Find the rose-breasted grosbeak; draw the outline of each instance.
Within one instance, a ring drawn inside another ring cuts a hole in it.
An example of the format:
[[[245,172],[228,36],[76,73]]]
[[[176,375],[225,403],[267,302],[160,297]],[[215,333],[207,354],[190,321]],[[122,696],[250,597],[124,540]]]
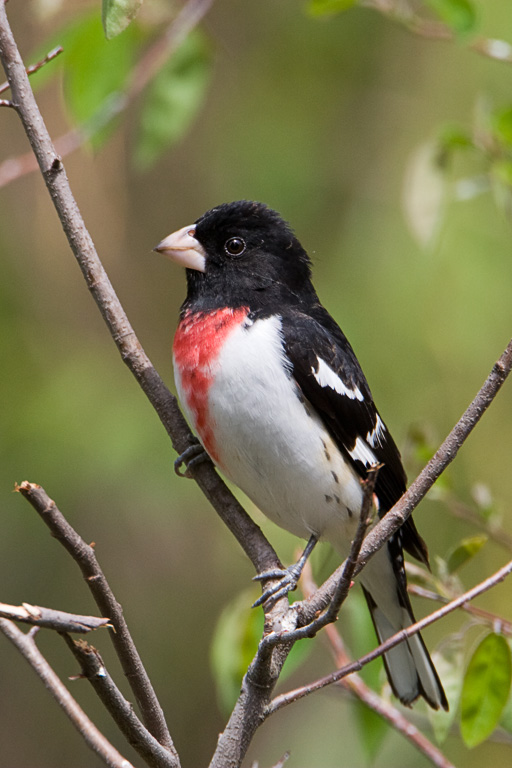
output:
[[[358,523],[362,498],[361,480],[372,465],[382,464],[375,489],[381,517],[392,507],[406,489],[406,478],[398,450],[377,410],[365,378],[351,346],[337,324],[320,303],[311,281],[310,259],[289,227],[278,214],[261,203],[242,201],[214,207],[195,222],[166,237],[155,249],[186,267],[188,289],[174,341],[174,371],[178,393],[186,413],[211,459],[273,522],[308,541],[307,554],[319,538],[329,541],[343,557],[347,555]],[[359,576],[378,637],[381,642],[415,621],[407,592],[402,547],[428,565],[427,547],[410,517],[396,535],[371,559]],[[435,709],[448,707],[445,693],[421,636],[416,634],[383,656],[392,691],[407,706],[421,695]],[[297,572],[286,573],[284,591],[295,586]]]

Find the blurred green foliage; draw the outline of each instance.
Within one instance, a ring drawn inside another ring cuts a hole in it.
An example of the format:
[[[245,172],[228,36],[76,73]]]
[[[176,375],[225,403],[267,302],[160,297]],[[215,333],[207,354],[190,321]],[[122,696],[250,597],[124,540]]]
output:
[[[215,2],[200,30],[187,38],[140,94],[133,91],[133,74],[182,8],[159,0],[139,2],[104,0],[102,32],[100,3],[81,0],[32,0],[31,4],[9,3],[8,14],[27,64],[60,43],[66,51],[33,77],[43,115],[55,139],[78,126],[89,141],[64,160],[71,183],[99,252],[144,347],[171,386],[170,344],[184,290],[184,275],[150,252],[161,238],[219,202],[243,198],[262,199],[285,215],[312,256],[318,293],[353,342],[380,409],[403,451],[411,478],[467,406],[511,335],[512,65],[505,62],[512,39],[509,1],[432,0],[412,6],[419,17],[447,24],[455,40],[441,41],[414,34],[415,14],[379,13],[342,0],[264,0]],[[96,542],[97,553],[120,601],[163,704],[184,765],[204,765],[226,716],[214,707],[214,676],[221,678],[221,698],[232,696],[253,646],[260,617],[247,609],[245,589],[253,575],[237,546],[192,483],[179,480],[172,471],[173,455],[164,431],[121,361],[83,284],[38,174],[18,178],[0,191],[2,395],[0,458],[2,601],[29,602],[85,613],[95,609],[76,569],[12,486],[25,479],[41,483],[85,538]],[[487,524],[510,533],[511,395],[508,383],[444,479],[417,511],[416,523],[428,542],[435,569],[430,584],[452,594],[483,579],[511,556],[491,538],[486,542],[471,520],[453,516],[454,498]],[[509,765],[512,716],[507,696],[507,641],[459,614],[426,632],[428,647],[441,646],[436,659],[450,699],[451,712],[432,715],[433,728],[449,759],[464,766]],[[428,764],[400,736],[377,724],[374,716],[331,691],[285,709],[260,730],[248,758],[270,766],[290,747],[290,765],[421,766]],[[20,658],[3,642],[0,657],[0,736],[3,763],[10,768],[86,768],[94,759]],[[362,596],[354,589],[338,623],[354,657],[373,647],[374,637]],[[282,691],[330,671],[332,661],[319,637],[282,684]],[[24,154],[28,147],[14,113],[1,111],[0,185],[6,170],[1,161]],[[115,745],[133,757],[83,681],[74,681],[70,689]],[[39,644],[62,677],[76,674],[75,662],[51,634],[40,632]],[[287,563],[298,543],[247,505]],[[487,610],[510,617],[510,587],[504,584],[482,599]],[[470,46],[481,38],[500,38],[503,61],[478,55]],[[380,690],[385,679],[377,663],[364,669],[366,683]],[[119,683],[123,679],[106,642],[98,637],[102,654]],[[493,653],[503,658],[500,680],[491,679]],[[457,703],[464,669],[468,668],[461,710]],[[211,637],[216,637],[214,672],[210,668]],[[500,722],[502,731],[477,747]],[[329,569],[315,556],[316,575]],[[428,729],[421,705],[414,716]],[[463,744],[455,725],[462,713]],[[420,603],[417,614],[428,612],[431,603]]]

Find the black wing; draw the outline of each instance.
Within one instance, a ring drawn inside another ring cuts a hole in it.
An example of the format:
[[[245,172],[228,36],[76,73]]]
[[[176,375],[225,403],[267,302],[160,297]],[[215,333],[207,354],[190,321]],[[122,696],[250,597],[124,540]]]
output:
[[[321,305],[317,305],[306,314],[296,311],[282,313],[285,351],[291,362],[293,375],[304,396],[320,416],[333,439],[361,478],[366,477],[369,466],[377,461],[383,465],[378,475],[375,492],[379,500],[381,516],[390,509],[406,490],[406,477],[398,449],[386,426],[378,413],[365,377],[350,344],[337,324]],[[398,541],[414,556],[428,564],[428,552],[425,544],[410,517],[399,531]]]

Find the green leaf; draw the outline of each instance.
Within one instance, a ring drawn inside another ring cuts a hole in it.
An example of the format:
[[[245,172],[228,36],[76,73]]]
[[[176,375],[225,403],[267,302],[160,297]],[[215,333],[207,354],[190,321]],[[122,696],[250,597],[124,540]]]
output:
[[[131,70],[139,37],[134,27],[129,33],[110,42],[105,40],[99,18],[94,14],[85,17],[69,31],[64,54],[66,67],[64,84],[67,104],[74,119],[81,124],[89,120],[103,108],[106,99],[122,89]]]
[[[441,680],[449,703],[450,711],[428,709],[428,715],[438,744],[442,744],[449,734],[457,713],[462,687],[463,653],[462,648],[463,642],[462,637],[458,634],[452,636],[447,643],[448,637],[443,643],[443,653],[433,652],[432,658]]]
[[[35,87],[42,87],[56,72],[63,73],[63,84],[65,107],[72,121],[78,124],[85,135],[91,139],[96,148],[107,138],[112,128],[113,117],[119,113],[119,105],[124,98],[123,91],[143,36],[139,28],[134,24],[123,36],[109,42],[105,39],[98,13],[94,12],[83,15],[57,31],[30,58],[35,62],[57,45],[62,45],[64,51],[57,59],[44,67],[32,77]]]
[[[261,610],[252,609],[251,606],[258,594],[253,589],[244,591],[228,604],[220,616],[213,636],[210,656],[211,666],[221,706],[226,713],[230,712],[239,694],[242,679],[256,652],[263,629],[263,615]],[[285,663],[280,678],[281,682],[301,665],[313,649],[313,643],[303,641],[295,644]]]
[[[356,4],[357,0],[310,0],[307,10],[310,15],[315,16],[331,15],[345,11]]]
[[[510,106],[506,108],[498,111],[491,118],[493,130],[497,138],[503,143],[508,146],[512,146],[512,107]]]
[[[432,9],[441,20],[455,32],[462,34],[468,33],[474,30],[476,23],[476,12],[472,3],[467,0],[426,0],[427,5]]]
[[[360,732],[360,743],[365,752],[368,763],[372,764],[381,750],[383,742],[389,731],[389,726],[383,718],[359,700],[354,701],[356,721]]]
[[[350,590],[348,600],[344,603],[340,617],[340,624],[344,629],[344,640],[345,634],[353,658],[357,658],[375,648],[377,642],[374,628],[364,595],[361,589],[356,586]],[[358,673],[364,681],[373,691],[381,691],[385,678],[383,662],[381,658],[364,666]]]
[[[493,163],[491,167],[491,173],[494,179],[502,184],[506,187],[512,187],[512,160],[501,159]]]
[[[254,610],[250,607],[255,598],[255,590],[246,590],[240,594],[225,607],[218,620],[213,636],[210,657],[211,666],[220,703],[224,711],[229,712],[238,696],[242,679],[256,651],[263,628],[263,617],[261,611]]]
[[[505,729],[508,733],[512,734],[512,695],[509,695],[507,702],[502,712],[500,720],[500,726]]]
[[[446,557],[446,561],[448,572],[450,575],[460,568],[476,555],[488,540],[488,538],[485,534],[482,534],[471,537],[465,538],[448,553]]]
[[[103,0],[102,5],[102,20],[105,36],[109,40],[117,36],[128,27],[137,14],[142,3],[142,0]]]
[[[512,669],[510,649],[502,635],[490,634],[479,644],[470,661],[464,680],[461,701],[461,735],[467,747],[473,747],[483,742],[494,730],[498,724],[510,692]]]
[[[154,163],[163,151],[182,138],[198,111],[203,100],[210,72],[211,58],[209,49],[203,36],[196,30],[191,33],[174,53],[156,77],[150,87],[143,107],[135,159],[140,167],[146,168]]]
[[[441,130],[438,141],[437,162],[440,168],[445,168],[457,150],[465,150],[475,148],[472,139],[468,131],[461,127],[456,125],[446,125]]]

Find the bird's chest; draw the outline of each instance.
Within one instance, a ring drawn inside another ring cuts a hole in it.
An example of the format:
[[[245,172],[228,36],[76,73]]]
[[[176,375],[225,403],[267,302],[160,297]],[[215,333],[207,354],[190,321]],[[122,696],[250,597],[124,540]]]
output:
[[[229,308],[212,312],[192,315],[188,313],[182,318],[175,335],[173,346],[173,363],[176,384],[180,400],[204,446],[215,462],[218,458],[216,447],[218,442],[215,433],[211,410],[212,397],[218,388],[217,379],[222,367],[221,353],[231,335],[242,326],[248,315],[248,308],[233,309]]]
[[[214,461],[271,519],[300,536],[308,537],[313,532],[322,535],[335,517],[339,524],[349,508],[358,509],[360,494],[359,485],[316,414],[305,405],[284,351],[280,318],[275,316],[255,321],[249,319],[247,310],[224,310],[193,324],[189,330],[180,326],[174,344],[175,378],[180,399],[204,446]]]

